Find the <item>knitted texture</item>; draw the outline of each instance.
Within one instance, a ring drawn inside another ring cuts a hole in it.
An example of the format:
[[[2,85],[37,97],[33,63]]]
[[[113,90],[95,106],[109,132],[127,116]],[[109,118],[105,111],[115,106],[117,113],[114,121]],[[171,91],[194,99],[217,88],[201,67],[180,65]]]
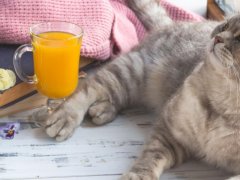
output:
[[[114,54],[129,51],[134,46],[144,37],[146,30],[135,15],[126,5],[123,0],[42,0],[0,0],[0,43],[20,44],[29,42],[29,27],[34,24],[41,22],[56,21],[65,21],[77,24],[84,29],[83,46],[82,44],[81,54],[86,57],[89,57],[101,60],[105,60]],[[159,1],[163,7],[164,6],[172,19],[178,21],[202,21],[201,17],[190,12],[188,12],[171,4],[164,0]]]

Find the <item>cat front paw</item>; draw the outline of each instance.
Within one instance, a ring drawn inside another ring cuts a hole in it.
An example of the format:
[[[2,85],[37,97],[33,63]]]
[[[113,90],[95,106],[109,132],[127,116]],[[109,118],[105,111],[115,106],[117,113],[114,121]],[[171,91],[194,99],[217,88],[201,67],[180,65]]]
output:
[[[116,113],[116,109],[113,104],[112,104],[108,101],[98,101],[100,102],[96,102],[89,108],[88,113],[91,118],[93,123],[97,125],[102,125],[112,121],[115,117],[117,112]]]
[[[80,124],[79,115],[78,117],[77,113],[69,111],[69,110],[63,108],[61,109],[60,109],[55,112],[46,119],[46,125],[45,130],[47,134],[51,137],[53,137],[58,141],[63,141],[71,137],[74,131]]]
[[[54,111],[55,112],[49,113],[46,108],[43,108],[38,111],[32,115],[32,121],[38,124],[45,129],[46,133],[51,137],[55,138],[58,141],[63,141],[71,137],[75,129],[79,126],[83,119],[85,113],[81,113],[81,110],[76,111],[72,106],[70,106],[66,103],[64,103],[61,107]]]
[[[138,174],[134,172],[129,172],[123,175],[122,176],[120,179],[121,180],[157,180],[157,178],[154,178],[150,176],[142,174]]]

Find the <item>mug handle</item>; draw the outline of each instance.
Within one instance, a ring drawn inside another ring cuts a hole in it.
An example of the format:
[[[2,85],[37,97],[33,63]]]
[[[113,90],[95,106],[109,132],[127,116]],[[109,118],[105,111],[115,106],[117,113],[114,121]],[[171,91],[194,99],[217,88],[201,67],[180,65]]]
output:
[[[31,44],[24,44],[17,48],[14,54],[13,61],[14,68],[18,76],[21,80],[30,84],[36,84],[36,80],[35,80],[34,76],[30,76],[26,74],[26,73],[22,71],[21,61],[22,55],[26,52],[32,52],[33,50],[33,48]]]

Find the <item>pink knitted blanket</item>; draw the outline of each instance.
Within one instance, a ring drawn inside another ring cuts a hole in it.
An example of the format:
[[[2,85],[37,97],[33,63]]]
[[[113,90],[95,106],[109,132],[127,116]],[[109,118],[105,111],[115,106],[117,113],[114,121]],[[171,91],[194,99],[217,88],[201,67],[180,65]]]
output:
[[[9,43],[16,44],[29,42],[29,37],[28,32],[31,25],[35,23],[50,21],[67,21],[75,23],[83,27],[84,31],[83,45],[81,50],[83,56],[104,60],[108,58],[115,52],[126,52],[135,45],[144,37],[146,30],[135,15],[126,5],[123,0],[56,0],[58,1],[50,0],[0,0],[0,43]],[[203,19],[200,16],[176,7],[164,0],[159,1],[167,10],[172,19],[178,21],[199,21]]]

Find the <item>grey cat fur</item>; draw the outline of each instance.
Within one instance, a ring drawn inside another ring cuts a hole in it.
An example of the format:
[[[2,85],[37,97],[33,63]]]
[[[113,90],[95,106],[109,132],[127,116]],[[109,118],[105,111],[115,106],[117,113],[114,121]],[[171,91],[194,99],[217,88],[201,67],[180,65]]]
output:
[[[161,6],[154,0],[127,0],[130,6],[137,14],[147,28],[153,32],[138,46],[128,53],[121,55],[94,74],[81,81],[77,92],[68,99],[57,111],[45,118],[40,113],[34,117],[46,128],[47,134],[59,141],[67,139],[81,123],[87,113],[94,123],[100,125],[112,121],[119,111],[135,105],[141,105],[154,109],[159,115],[154,126],[154,130],[141,155],[128,172],[122,176],[122,180],[157,180],[164,170],[184,162],[189,158],[195,158],[237,174],[240,174],[240,113],[240,96],[239,74],[240,68],[240,16],[235,16],[224,22],[205,21],[196,23],[173,23]]]

